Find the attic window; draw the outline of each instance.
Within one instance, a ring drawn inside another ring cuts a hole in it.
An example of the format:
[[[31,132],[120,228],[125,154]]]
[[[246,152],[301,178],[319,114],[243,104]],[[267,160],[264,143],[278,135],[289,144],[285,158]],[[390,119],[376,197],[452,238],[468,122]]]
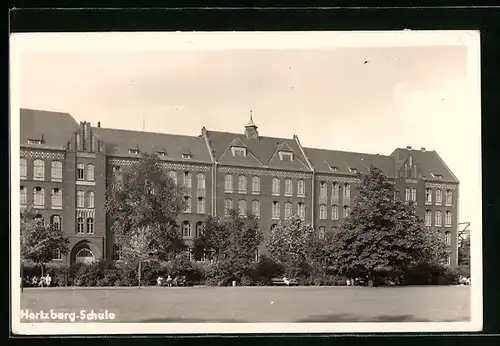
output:
[[[352,173],[356,173],[359,171],[355,168],[350,168],[350,172]]]
[[[280,160],[283,161],[293,161],[293,153],[291,152],[285,151],[281,151],[279,152]]]
[[[444,177],[440,174],[435,174],[431,173],[432,177],[437,179],[441,179]]]
[[[156,154],[161,157],[162,157],[166,156],[166,152],[164,151],[157,151]]]
[[[187,153],[183,153],[182,156],[183,159],[191,159],[192,155]]]
[[[28,139],[28,144],[31,144],[38,145],[42,144],[42,141],[39,139]]]
[[[129,149],[129,154],[138,154],[139,152],[139,150],[137,149]]]
[[[234,146],[230,149],[232,149],[232,152],[233,156],[241,156],[245,157],[246,155],[246,148],[244,147],[236,147]]]
[[[334,166],[329,166],[330,170],[333,171],[338,171],[338,167]]]

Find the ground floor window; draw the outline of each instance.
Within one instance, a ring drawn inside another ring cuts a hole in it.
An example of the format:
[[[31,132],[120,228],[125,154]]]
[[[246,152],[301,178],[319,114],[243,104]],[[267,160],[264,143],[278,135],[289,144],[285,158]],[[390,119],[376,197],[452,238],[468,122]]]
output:
[[[76,263],[90,264],[95,262],[95,257],[93,253],[89,249],[85,248],[82,249],[77,252],[76,257]]]

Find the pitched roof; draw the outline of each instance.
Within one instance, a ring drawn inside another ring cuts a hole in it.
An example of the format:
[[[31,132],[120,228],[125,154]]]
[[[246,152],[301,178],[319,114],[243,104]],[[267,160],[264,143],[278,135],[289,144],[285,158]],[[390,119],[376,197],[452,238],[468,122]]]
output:
[[[73,134],[79,126],[76,120],[68,113],[39,110],[25,109],[20,109],[20,144],[24,146],[28,145],[28,140],[43,140],[42,144],[35,146],[42,148],[57,148],[62,149],[66,148]]]
[[[212,163],[203,137],[156,133],[93,127],[92,129],[98,139],[102,140],[105,143],[107,155],[124,157],[135,157],[135,155],[129,153],[129,149],[139,149],[140,152],[148,153],[165,152],[165,158],[178,161]],[[184,154],[191,154],[191,159],[181,157]]]
[[[437,153],[436,151],[426,151],[398,148],[390,155],[395,159],[396,169],[399,170],[409,158],[411,154],[413,161],[419,169],[423,178],[431,180],[437,180],[432,175],[441,175],[443,178],[438,180],[450,182],[459,183],[457,178]]]
[[[336,167],[337,169],[336,173],[354,174],[350,169],[355,169],[359,172],[366,172],[371,164],[379,168],[389,177],[394,177],[395,171],[394,164],[394,160],[391,156],[341,151],[321,149],[311,148],[304,148],[307,155],[316,171],[320,173],[332,173],[331,167]]]
[[[310,171],[305,158],[302,154],[297,142],[293,139],[289,139],[259,136],[259,139],[249,139],[243,134],[213,131],[206,131],[216,160],[221,164],[225,165],[246,166],[254,166],[266,168],[286,169],[304,171]],[[276,159],[279,148],[285,149],[287,145],[294,153],[294,161],[283,161]],[[230,149],[233,144],[241,142],[247,149],[247,157],[237,156],[233,156]]]

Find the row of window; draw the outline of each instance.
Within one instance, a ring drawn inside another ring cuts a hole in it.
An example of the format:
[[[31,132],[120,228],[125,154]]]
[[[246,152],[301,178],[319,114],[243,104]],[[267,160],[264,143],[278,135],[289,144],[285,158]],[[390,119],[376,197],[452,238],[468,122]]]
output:
[[[89,234],[94,234],[94,218],[89,218],[85,219],[80,217],[77,219],[77,223],[76,234],[82,234],[86,233]],[[60,215],[52,215],[50,218],[50,224],[54,226],[57,231],[62,231],[63,227],[62,218]],[[39,213],[35,218],[44,223],[44,218]]]
[[[206,209],[205,198],[201,197],[198,197],[197,200],[197,208],[196,210],[198,214],[204,214]],[[191,213],[192,211],[192,204],[191,197],[187,196],[184,196],[184,199],[186,203],[186,209],[183,211],[186,213]]]
[[[443,216],[441,211],[437,211],[436,210],[434,219],[435,221],[435,226],[442,226],[443,220]],[[426,210],[425,215],[425,225],[428,226],[432,226],[432,211],[428,210]],[[445,226],[451,226],[452,224],[452,214],[450,211],[446,211],[445,214]]]
[[[83,180],[94,181],[94,164],[87,164],[86,166],[82,163],[77,163],[77,180]],[[45,162],[40,159],[35,159],[33,162],[33,180],[45,180]],[[61,181],[63,172],[63,166],[62,162],[58,161],[51,161],[51,179],[55,181]],[[20,158],[20,177],[23,179],[27,179],[27,158]]]
[[[240,193],[247,193],[247,177],[244,175],[238,175],[238,187],[237,191]],[[227,193],[231,193],[234,191],[233,182],[233,175],[229,174],[225,174],[225,190]],[[251,188],[253,194],[260,194],[261,186],[260,177],[254,175],[252,178],[252,190]],[[287,178],[285,181],[285,196],[293,196],[293,184],[292,179]],[[280,195],[280,179],[275,177],[272,181],[272,195]],[[297,182],[297,196],[305,196],[305,181],[300,178]]]
[[[319,197],[322,198],[326,198],[327,196],[327,184],[325,181],[321,181],[319,185]],[[341,187],[339,183],[333,181],[332,186],[332,198],[338,198],[340,195],[340,191]],[[346,183],[344,185],[343,193],[343,197],[346,199],[351,197],[351,193],[350,184]]]
[[[445,204],[448,205],[452,205],[452,199],[453,195],[451,190],[446,190],[445,195]],[[438,189],[435,192],[435,204],[440,205],[442,204],[442,190]],[[426,189],[426,204],[431,204],[432,202],[432,189]]]
[[[192,188],[192,172],[184,171],[182,175],[182,187],[187,188]],[[204,173],[197,173],[196,177],[197,181],[197,189],[206,189],[206,178]],[[174,170],[168,171],[168,176],[173,180],[176,185],[178,184],[178,172]],[[122,170],[120,166],[113,166],[113,172],[117,179],[121,179]]]
[[[327,205],[323,204],[322,203],[319,207],[319,218],[323,220],[327,220]],[[331,212],[331,219],[334,220],[338,220],[339,218],[339,206],[337,205],[332,205]],[[343,207],[343,216],[344,218],[349,216],[350,212],[350,207],[346,205],[346,206]]]
[[[77,191],[77,208],[94,208],[94,192],[90,191],[86,192],[82,191]],[[44,188],[40,187],[35,187],[33,190],[33,204],[35,208],[45,208],[45,192]],[[51,189],[51,206],[57,208],[62,207],[62,189],[56,188]],[[26,187],[22,186],[20,188],[20,205],[28,205],[27,196],[28,191]]]
[[[192,236],[192,231],[191,222],[185,220],[182,224],[182,236],[187,238],[191,238]],[[194,236],[197,237],[201,235],[203,231],[203,222],[200,221],[195,224],[195,232]]]

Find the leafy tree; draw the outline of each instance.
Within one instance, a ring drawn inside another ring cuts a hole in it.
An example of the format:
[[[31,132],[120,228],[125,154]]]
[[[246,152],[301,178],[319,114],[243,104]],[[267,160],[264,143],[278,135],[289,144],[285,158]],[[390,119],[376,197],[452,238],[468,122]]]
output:
[[[168,175],[162,166],[161,160],[155,155],[144,154],[128,171],[114,177],[107,189],[106,211],[110,218],[111,229],[124,257],[140,259],[139,262],[148,257],[164,260],[173,255],[182,251],[185,247],[177,221],[178,214],[184,210],[186,206],[183,197],[183,192]],[[141,258],[137,257],[141,252]]]
[[[52,260],[55,256],[57,251],[60,251],[62,255],[67,255],[68,251],[69,239],[64,235],[62,230],[58,229],[52,225],[45,225],[42,219],[37,217],[36,213],[30,207],[22,211],[20,225],[21,251],[21,259],[32,262],[41,268],[41,275],[43,276],[44,264]]]
[[[470,237],[466,237],[460,241],[460,244],[458,248],[458,265],[463,266],[470,266]]]

